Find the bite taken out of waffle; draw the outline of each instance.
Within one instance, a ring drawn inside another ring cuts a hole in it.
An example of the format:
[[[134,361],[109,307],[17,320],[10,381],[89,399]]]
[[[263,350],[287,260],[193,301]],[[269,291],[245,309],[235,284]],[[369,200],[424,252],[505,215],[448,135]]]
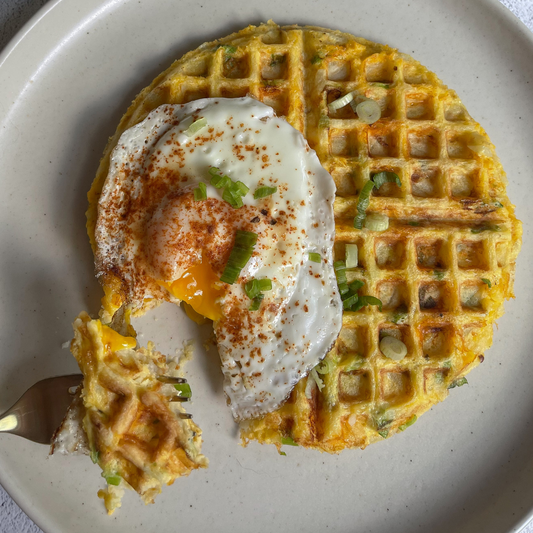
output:
[[[449,389],[465,383],[464,376],[483,359],[483,353],[492,343],[492,324],[503,312],[503,301],[513,296],[515,262],[521,243],[521,228],[506,192],[506,178],[493,146],[482,128],[468,113],[455,92],[414,59],[391,48],[336,31],[314,27],[280,27],[270,22],[203,45],[182,57],[139,94],[122,119],[105,152],[88,198],[87,228],[94,250],[98,252],[95,237],[99,198],[110,168],[110,156],[123,132],[144,120],[150,112],[163,104],[183,104],[204,98],[251,96],[273,107],[276,113],[302,133],[336,183],[334,261],[344,261],[347,244],[358,246],[358,266],[345,270],[347,282],[363,281],[360,295],[378,298],[382,305],[368,305],[357,311],[346,310],[338,341],[328,355],[318,379],[302,378],[282,407],[259,418],[241,422],[242,438],[280,446],[285,442],[334,453],[346,448],[363,447],[406,429],[425,411],[447,396]],[[396,173],[400,181],[387,183],[372,192],[366,215],[385,215],[389,221],[387,229],[353,228],[363,186],[380,172]],[[108,322],[122,305],[127,305],[124,280],[110,271],[99,277],[105,291],[102,318]],[[364,123],[349,104],[332,112],[328,104],[353,91],[380,104],[381,118],[373,124]],[[386,336],[399,338],[407,348],[407,355],[397,361],[383,355],[379,342]],[[147,300],[143,312],[155,303]]]

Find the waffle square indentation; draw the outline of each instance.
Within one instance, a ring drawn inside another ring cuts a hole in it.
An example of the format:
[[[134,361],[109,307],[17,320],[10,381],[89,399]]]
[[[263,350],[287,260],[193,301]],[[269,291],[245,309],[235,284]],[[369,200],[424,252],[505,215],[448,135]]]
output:
[[[458,267],[462,269],[479,269],[486,270],[487,266],[484,250],[483,241],[462,241],[457,243],[456,247],[457,253],[457,259]]]
[[[405,258],[405,245],[403,240],[391,238],[380,238],[375,240],[375,253],[376,263],[379,268],[389,270],[400,269],[404,266]]]
[[[401,308],[409,308],[409,294],[407,286],[405,282],[400,280],[381,281],[377,287],[377,297],[381,300],[384,310],[397,310]]]
[[[420,310],[423,311],[439,312],[448,311],[450,307],[450,303],[448,299],[449,295],[446,284],[445,282],[422,282],[419,288],[419,302]]]
[[[328,62],[327,67],[327,79],[333,81],[349,81],[351,78],[351,67],[350,62],[346,61],[337,60],[333,60]]]
[[[411,120],[434,120],[435,116],[433,96],[424,92],[412,92],[405,95],[406,112],[406,117]]]
[[[330,129],[329,145],[331,154],[336,156],[351,157],[357,157],[357,135],[355,130],[342,130]]]
[[[442,198],[444,195],[442,184],[441,170],[437,167],[425,166],[414,166],[411,176],[411,191],[414,197],[429,198]]]
[[[432,129],[424,129],[410,130],[407,135],[408,147],[410,157],[418,159],[436,159],[439,155],[439,149],[438,130],[430,128]]]
[[[380,389],[380,395],[382,400],[392,406],[400,404],[405,402],[412,398],[414,391],[410,371],[394,370],[382,370],[380,373],[380,381],[379,385]]]
[[[433,360],[441,360],[447,358],[451,355],[453,344],[454,331],[452,326],[448,324],[428,325],[422,327],[420,331],[423,354],[426,359]]]
[[[226,78],[233,79],[237,79],[248,78],[250,73],[250,66],[249,59],[248,55],[244,55],[239,57],[231,54],[225,54],[223,62],[222,75]]]
[[[288,63],[289,59],[287,54],[282,53],[278,54],[273,53],[263,55],[261,62],[261,75],[262,79],[267,80],[287,79],[288,69]]]
[[[445,241],[442,239],[435,239],[433,240],[427,239],[417,240],[415,243],[417,259],[417,264],[420,269],[428,269],[430,270],[448,268],[448,263],[446,259]]]
[[[371,399],[372,389],[372,378],[370,372],[362,370],[356,370],[349,372],[341,372],[338,379],[339,397],[340,400],[345,403],[358,403],[368,401]]]

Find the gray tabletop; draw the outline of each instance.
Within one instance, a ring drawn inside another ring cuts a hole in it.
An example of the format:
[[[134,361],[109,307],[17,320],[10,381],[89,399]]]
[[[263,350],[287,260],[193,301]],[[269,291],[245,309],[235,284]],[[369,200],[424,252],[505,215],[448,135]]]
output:
[[[0,51],[16,33],[48,0],[0,0]],[[36,526],[20,509],[0,485],[0,533],[42,533],[41,529]],[[499,0],[508,8],[525,24],[533,31],[533,0]],[[533,533],[533,520],[521,533]]]

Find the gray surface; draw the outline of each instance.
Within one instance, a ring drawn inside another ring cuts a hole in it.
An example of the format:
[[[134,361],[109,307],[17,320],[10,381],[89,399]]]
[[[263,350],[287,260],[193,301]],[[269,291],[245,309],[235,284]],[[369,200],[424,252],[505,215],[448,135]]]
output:
[[[2,49],[17,32],[38,10],[48,0],[0,0],[0,49]],[[41,533],[40,529],[26,516],[0,486],[0,533]],[[533,2],[529,0],[499,0],[512,11],[533,31]],[[533,522],[522,532],[533,533]]]

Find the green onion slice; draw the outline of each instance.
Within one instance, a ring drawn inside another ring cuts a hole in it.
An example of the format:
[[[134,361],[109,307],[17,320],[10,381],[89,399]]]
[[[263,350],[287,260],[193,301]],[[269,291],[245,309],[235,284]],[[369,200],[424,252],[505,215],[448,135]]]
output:
[[[350,269],[351,268],[356,268],[358,265],[358,248],[356,244],[346,244],[345,247],[346,264],[346,268]]]
[[[329,373],[334,369],[334,365],[332,361],[330,359],[326,358],[325,358],[315,367],[316,371],[320,374],[324,375]]]
[[[343,301],[343,308],[347,310],[349,310],[358,303],[359,297],[357,294],[352,294],[354,295],[350,295],[344,300]]]
[[[251,257],[258,237],[255,233],[246,231],[238,230],[236,234],[235,243],[229,257],[228,262],[220,279],[225,283],[232,284],[237,280],[242,270]]]
[[[496,225],[488,225],[484,226],[479,226],[481,227],[471,229],[472,234],[478,234],[485,231],[491,231],[496,232],[501,230],[500,226]]]
[[[223,192],[222,197],[222,199],[229,203],[231,205],[235,208],[239,208],[243,206],[243,202],[241,196],[233,192],[230,188],[231,187],[226,187]]]
[[[191,124],[183,133],[189,137],[190,137],[202,129],[207,126],[207,119],[205,118],[200,118]]]
[[[383,171],[376,174],[371,178],[375,185],[378,190],[383,184],[388,183],[396,183],[397,186],[401,188],[401,181],[399,177],[396,173],[387,171]]]
[[[445,272],[443,271],[435,270],[434,272],[433,270],[433,275],[436,279],[440,281],[441,280],[445,277]]]
[[[117,474],[110,474],[106,475],[103,473],[102,475],[105,479],[108,485],[119,486],[122,478]]]
[[[387,430],[381,430],[383,431],[378,431],[378,433],[382,438],[386,439],[388,437],[389,431]]]
[[[321,263],[321,254],[313,252],[310,252],[309,255],[309,260],[316,263]]]
[[[100,461],[99,460],[100,452],[93,448],[90,453],[90,457],[93,463],[96,464]]]
[[[373,181],[369,180],[364,186],[361,191],[359,195],[357,206],[357,210],[358,212],[354,219],[353,227],[357,229],[362,229],[364,221],[366,217],[366,211],[368,208],[370,201],[370,194],[375,185]]]
[[[277,187],[262,186],[262,187],[257,188],[254,193],[254,199],[259,199],[267,197],[277,192]]]
[[[370,99],[365,99],[357,104],[354,110],[358,116],[361,121],[368,124],[372,124],[378,121],[381,117],[381,108],[378,103],[374,100]],[[352,106],[353,109],[353,103]]]
[[[201,182],[197,185],[199,186],[193,190],[194,196],[194,200],[197,201],[207,200],[206,184]]]
[[[414,415],[410,418],[403,424],[398,427],[399,431],[403,431],[413,424],[417,421],[417,415]]]
[[[382,310],[382,302],[378,298],[371,296],[360,296],[359,299],[356,304],[355,309],[351,309],[354,311],[358,311],[363,307],[367,305],[374,305],[378,306],[380,313]]]
[[[230,186],[232,192],[241,196],[245,196],[249,191],[249,187],[244,184],[243,182],[239,181],[238,181],[231,185]]]
[[[224,44],[225,45],[218,45],[217,49],[218,48],[223,48],[226,54],[232,55],[233,54],[237,51],[237,47],[236,46]]]
[[[261,303],[264,298],[264,294],[260,293],[258,295],[254,297],[251,304],[249,308],[250,311],[256,311],[260,309]]]
[[[490,288],[492,287],[491,281],[489,279],[485,278],[481,278],[481,281],[485,284]]]
[[[364,285],[364,282],[360,280],[354,280],[353,282],[349,284],[349,289],[354,292],[358,292]]]
[[[191,398],[192,394],[192,392],[189,384],[187,383],[183,383],[179,384],[175,384],[174,386],[175,388],[178,392],[180,397],[189,398]]]
[[[465,376],[454,381],[449,385],[448,389],[452,389],[456,387],[460,387],[466,384],[469,384]]]
[[[319,376],[316,370],[317,369],[312,369],[309,374],[310,376],[315,382],[320,392],[324,388],[324,384],[322,380]]]
[[[297,444],[291,437],[282,437],[281,440],[282,445],[298,446],[298,442]]]
[[[334,111],[344,107],[347,105],[354,99],[355,91],[352,91],[341,97],[331,102],[328,106],[328,107],[330,111]]]
[[[272,290],[272,283],[270,279],[266,278],[260,280],[255,278],[245,283],[245,291],[247,295],[250,299],[254,299],[257,296],[262,292]]]
[[[390,336],[386,336],[381,339],[379,345],[380,349],[384,356],[390,359],[395,361],[399,361],[403,359],[407,354],[407,348],[405,344],[400,340],[394,337]]]

